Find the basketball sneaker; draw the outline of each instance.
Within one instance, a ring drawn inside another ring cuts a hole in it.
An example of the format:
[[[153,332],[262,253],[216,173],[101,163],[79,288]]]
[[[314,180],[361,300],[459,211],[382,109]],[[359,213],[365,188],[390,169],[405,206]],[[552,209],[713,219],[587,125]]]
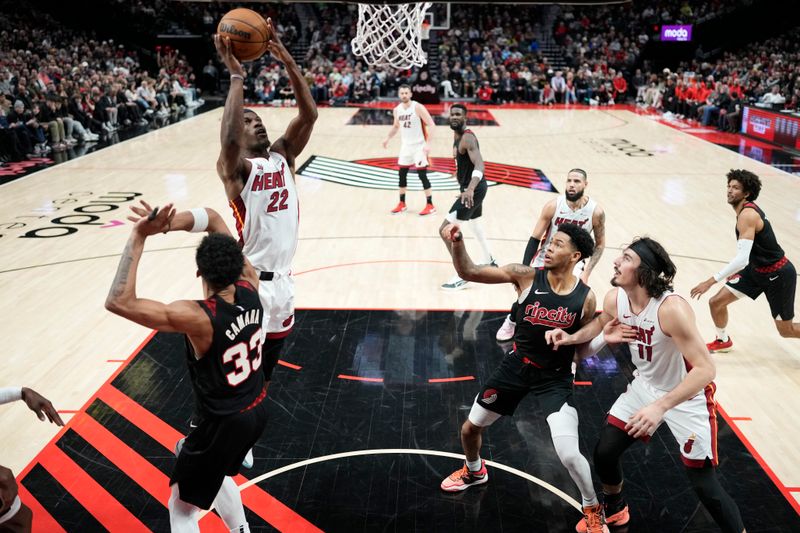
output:
[[[630,520],[629,508],[626,504],[620,511],[604,518],[604,529],[596,529],[596,531],[609,531],[607,526],[616,527],[620,527],[626,525]],[[586,513],[587,509],[592,509],[602,506],[600,505],[592,507],[584,507],[584,518],[579,521],[574,529],[579,533],[583,533],[595,531],[588,526],[592,523],[588,521],[589,515]]]
[[[391,214],[398,214],[407,210],[407,208],[405,202],[399,202],[396,207],[392,210],[391,209]]]
[[[499,342],[507,342],[513,339],[516,325],[511,319],[510,313],[506,317],[502,325],[499,329],[496,334],[496,340]]]
[[[243,460],[241,466],[246,469],[250,469],[253,467],[254,463],[253,451],[254,450],[250,449]]]
[[[442,290],[451,291],[455,291],[465,289],[469,281],[464,280],[457,276],[453,278],[440,286]]]
[[[599,503],[596,505],[588,507],[583,507],[584,519],[587,533],[609,533],[609,529],[606,523],[602,504]]]
[[[432,205],[434,204],[426,204],[425,208],[421,211],[420,210],[419,216],[424,216],[434,214],[436,213],[436,208]]]
[[[716,352],[723,353],[731,351],[732,347],[732,339],[729,337],[727,341],[723,341],[717,338],[711,343],[707,343],[707,347],[710,353],[714,353]]]
[[[485,465],[485,461],[481,459],[481,466],[480,470],[474,472],[469,470],[465,462],[462,468],[456,471],[442,481],[441,485],[441,489],[448,492],[458,492],[463,491],[473,486],[486,483],[488,480],[488,473]]]

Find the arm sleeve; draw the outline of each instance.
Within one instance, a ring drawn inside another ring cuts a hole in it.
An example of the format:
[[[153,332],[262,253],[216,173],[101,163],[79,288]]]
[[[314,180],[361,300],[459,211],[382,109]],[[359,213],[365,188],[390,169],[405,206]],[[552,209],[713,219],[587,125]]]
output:
[[[606,345],[604,333],[602,332],[590,341],[576,347],[576,353],[580,359],[592,356],[600,351]]]
[[[540,240],[533,237],[530,237],[524,253],[523,262],[522,264],[529,266],[538,249],[540,244]]]
[[[8,403],[15,401],[21,400],[22,396],[22,387],[10,387],[8,388],[0,388],[0,405]]]
[[[748,264],[750,255],[753,245],[754,240],[742,239],[737,240],[737,254],[723,269],[714,276],[714,279],[718,282],[723,280],[741,270]]]

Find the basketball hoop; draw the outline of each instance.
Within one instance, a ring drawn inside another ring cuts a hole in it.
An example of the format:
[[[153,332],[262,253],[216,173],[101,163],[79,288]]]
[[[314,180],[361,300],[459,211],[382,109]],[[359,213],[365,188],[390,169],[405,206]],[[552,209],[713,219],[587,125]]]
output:
[[[351,42],[353,52],[364,59],[370,66],[386,66],[398,69],[405,69],[422,66],[426,63],[427,57],[421,46],[421,37],[422,25],[425,14],[432,4],[431,2],[394,5],[370,4],[360,3],[356,37]]]

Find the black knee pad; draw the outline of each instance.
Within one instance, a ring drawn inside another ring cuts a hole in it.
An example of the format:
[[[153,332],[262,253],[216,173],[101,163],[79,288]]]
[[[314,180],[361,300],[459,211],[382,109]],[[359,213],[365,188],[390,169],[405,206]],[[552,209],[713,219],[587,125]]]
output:
[[[427,176],[427,170],[423,168],[417,170],[418,175],[422,183],[423,187],[423,189],[427,189],[431,188],[431,185],[429,180]]]
[[[407,177],[409,170],[408,168],[402,167],[399,170],[399,188],[403,188],[407,187]]]
[[[602,483],[606,485],[619,485],[623,479],[623,473],[620,459],[623,452],[636,441],[622,430],[605,422],[601,430],[600,437],[594,451],[594,462],[595,470]]]

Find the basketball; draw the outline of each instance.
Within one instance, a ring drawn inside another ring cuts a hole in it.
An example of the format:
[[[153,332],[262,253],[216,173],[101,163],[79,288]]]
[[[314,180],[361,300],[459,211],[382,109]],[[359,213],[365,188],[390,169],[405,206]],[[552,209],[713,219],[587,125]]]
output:
[[[251,61],[260,58],[267,49],[269,39],[266,20],[255,11],[245,8],[237,8],[226,13],[220,21],[217,28],[217,32],[221,37],[226,36],[230,38],[233,55],[240,61]]]

